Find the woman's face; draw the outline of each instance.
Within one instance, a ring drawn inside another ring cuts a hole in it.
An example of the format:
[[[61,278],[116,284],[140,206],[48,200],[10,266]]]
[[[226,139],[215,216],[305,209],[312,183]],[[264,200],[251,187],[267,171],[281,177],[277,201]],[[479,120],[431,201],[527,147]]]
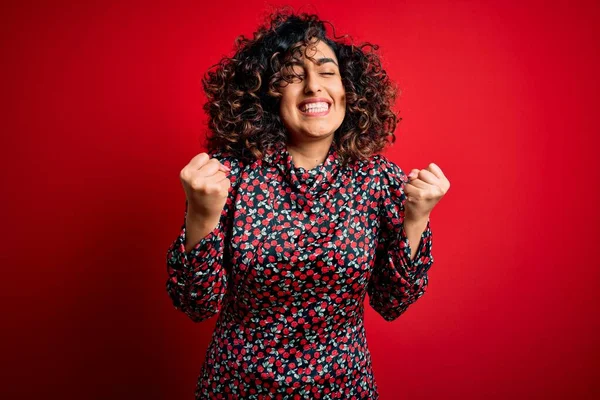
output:
[[[303,54],[303,64],[293,64],[293,71],[301,77],[302,81],[296,78],[290,83],[282,81],[280,88],[282,95],[280,102],[280,116],[288,132],[294,142],[324,138],[334,134],[344,120],[346,104],[345,92],[342,82],[337,59],[333,50],[323,42],[319,40],[314,47],[308,49],[307,54],[315,59],[314,63]],[[283,69],[283,75],[292,75],[292,70]]]

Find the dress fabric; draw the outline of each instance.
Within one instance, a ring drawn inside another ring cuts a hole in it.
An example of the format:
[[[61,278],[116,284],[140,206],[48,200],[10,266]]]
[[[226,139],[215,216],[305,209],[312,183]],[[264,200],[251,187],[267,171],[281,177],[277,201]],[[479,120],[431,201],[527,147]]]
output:
[[[427,272],[433,263],[430,220],[421,236],[414,260],[410,259],[411,249],[403,227],[406,174],[382,154],[341,167],[334,142],[324,162],[310,170],[295,166],[286,145],[280,145],[252,164],[245,165],[222,151],[210,155],[230,168],[231,188],[218,225],[189,252],[185,252],[185,219],[179,235],[167,251],[167,291],[175,307],[197,323],[218,314],[215,328],[198,378],[195,399],[379,399],[364,324],[364,299],[368,293],[370,306],[387,321],[393,321],[425,293],[428,282]]]

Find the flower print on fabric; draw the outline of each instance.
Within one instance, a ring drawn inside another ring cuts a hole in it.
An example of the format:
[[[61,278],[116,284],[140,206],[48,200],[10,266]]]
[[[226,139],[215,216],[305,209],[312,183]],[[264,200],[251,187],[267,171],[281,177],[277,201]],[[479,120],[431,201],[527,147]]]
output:
[[[285,144],[278,147],[261,159],[247,166],[225,153],[211,154],[230,169],[231,188],[218,225],[189,252],[185,252],[185,219],[179,235],[168,249],[166,289],[175,306],[197,323],[218,314],[216,326],[196,386],[195,399],[378,399],[378,393],[363,323],[365,295],[369,294],[369,303],[387,322],[396,319],[425,292],[428,282],[427,273],[433,262],[431,251],[432,235],[429,221],[421,237],[415,257],[411,260],[411,245],[403,229],[406,174],[382,154],[342,167],[337,157],[336,147],[333,143],[324,162],[310,170],[295,166]]]

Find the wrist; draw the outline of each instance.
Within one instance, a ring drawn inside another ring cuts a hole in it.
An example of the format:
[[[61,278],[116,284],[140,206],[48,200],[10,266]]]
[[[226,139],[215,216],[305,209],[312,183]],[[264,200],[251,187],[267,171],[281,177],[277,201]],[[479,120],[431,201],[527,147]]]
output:
[[[412,213],[406,212],[405,215],[404,221],[407,222],[414,223],[416,224],[426,222],[428,221],[430,217],[430,213],[429,213],[418,215]]]
[[[187,221],[194,223],[196,225],[216,225],[220,218],[220,214],[210,215],[192,210],[188,210],[187,217],[186,216]]]

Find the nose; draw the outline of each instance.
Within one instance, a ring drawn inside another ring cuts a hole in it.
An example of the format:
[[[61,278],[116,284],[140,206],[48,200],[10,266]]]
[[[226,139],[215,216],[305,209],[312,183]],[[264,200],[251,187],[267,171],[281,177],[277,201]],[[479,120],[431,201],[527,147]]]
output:
[[[304,81],[304,92],[305,94],[314,93],[321,91],[321,83],[319,80],[318,74],[315,72],[310,71],[305,74]]]

